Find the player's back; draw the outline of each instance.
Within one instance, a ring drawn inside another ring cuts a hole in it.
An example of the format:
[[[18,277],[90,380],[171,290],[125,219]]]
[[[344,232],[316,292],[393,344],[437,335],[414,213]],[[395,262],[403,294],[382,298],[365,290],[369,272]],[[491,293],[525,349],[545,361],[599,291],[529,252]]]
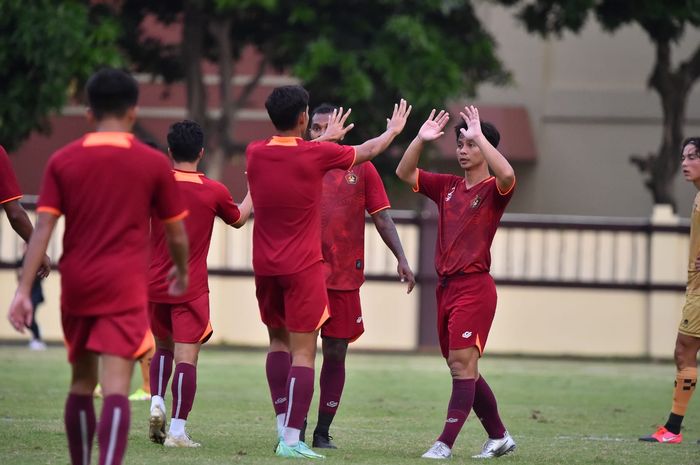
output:
[[[256,274],[265,275],[281,275],[295,273],[322,259],[320,231],[320,201],[323,176],[328,170],[336,168],[349,169],[354,161],[354,147],[328,143],[308,142],[300,138],[276,136],[268,140],[252,142],[247,148],[247,171],[250,191],[255,213],[253,241],[253,263]]]
[[[206,177],[202,173],[174,170],[173,174],[182,195],[183,201],[188,211],[188,215],[185,219],[185,225],[189,241],[189,286],[186,294],[176,297],[170,296],[167,291],[168,285],[166,281],[167,274],[173,265],[168,251],[163,224],[156,219],[152,220],[151,234],[152,258],[150,269],[149,300],[153,302],[168,303],[188,302],[208,292],[207,258],[211,240],[215,218],[219,217],[229,225],[238,221],[240,213],[227,188],[222,184]]]
[[[88,314],[101,313],[118,308],[145,303],[146,293],[145,281],[148,264],[148,236],[150,211],[156,204],[162,216],[175,216],[182,212],[179,195],[167,200],[161,197],[172,193],[166,181],[170,171],[168,160],[163,154],[143,144],[127,133],[90,133],[54,153],[48,163],[39,203],[39,210],[65,215],[65,230],[63,240],[63,254],[59,264],[62,275],[62,302],[65,308]]]

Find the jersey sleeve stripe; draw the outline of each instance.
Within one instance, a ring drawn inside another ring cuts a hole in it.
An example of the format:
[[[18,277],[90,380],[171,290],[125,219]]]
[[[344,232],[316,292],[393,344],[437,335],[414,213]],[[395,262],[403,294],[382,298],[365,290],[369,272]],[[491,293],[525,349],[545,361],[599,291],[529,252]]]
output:
[[[500,188],[499,188],[497,180],[496,183],[497,191],[498,191],[500,195],[504,196],[510,193],[514,188],[516,183],[516,179],[514,178],[513,184],[510,187],[506,192],[501,192]]]
[[[350,170],[354,165],[355,167],[356,158],[357,154],[357,150],[355,146],[352,146],[353,150],[353,159],[350,165],[347,169],[348,170]]]
[[[15,200],[22,198],[23,195],[19,194],[21,195],[19,195],[5,199],[5,200],[0,201],[0,204],[2,204]]]
[[[381,211],[391,208],[392,207],[388,204],[386,205],[381,207],[371,212],[368,213],[371,215],[373,215]]]
[[[413,193],[414,192],[419,192],[420,190],[419,182],[420,170],[418,170],[420,169],[416,170],[416,182],[414,186],[412,186]]]
[[[62,216],[62,212],[59,210],[53,207],[45,206],[41,206],[36,209],[37,213],[48,213],[54,215],[58,217]]]
[[[164,219],[160,220],[164,223],[170,223],[181,220],[185,218],[189,215],[189,210],[185,210],[179,214],[169,218]]]

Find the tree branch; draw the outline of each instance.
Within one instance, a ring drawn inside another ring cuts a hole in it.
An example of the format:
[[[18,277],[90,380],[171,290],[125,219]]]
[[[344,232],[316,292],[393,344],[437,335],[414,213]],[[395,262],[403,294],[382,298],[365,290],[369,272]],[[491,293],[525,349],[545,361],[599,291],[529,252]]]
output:
[[[648,82],[649,86],[655,89],[662,95],[668,91],[671,75],[671,50],[668,40],[660,40],[655,41],[656,49],[656,61]]]
[[[680,64],[678,69],[679,73],[685,77],[685,79],[688,91],[692,87],[693,83],[700,77],[700,46],[698,46],[690,58]]]
[[[246,84],[238,98],[233,104],[233,108],[232,109],[234,114],[240,108],[246,106],[253,92],[259,83],[266,70],[268,63],[268,58],[264,55],[260,59],[256,73],[247,84]]]

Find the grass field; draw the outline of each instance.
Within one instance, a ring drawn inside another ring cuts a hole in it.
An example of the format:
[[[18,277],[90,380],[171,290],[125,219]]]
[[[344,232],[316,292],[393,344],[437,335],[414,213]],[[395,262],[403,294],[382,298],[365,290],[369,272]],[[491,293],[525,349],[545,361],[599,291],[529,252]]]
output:
[[[504,421],[517,442],[518,450],[512,455],[496,459],[501,464],[559,464],[700,465],[700,395],[691,402],[684,430],[685,443],[678,445],[656,445],[637,442],[637,436],[651,432],[655,425],[664,421],[669,408],[674,368],[669,364],[485,358],[481,369],[497,396]],[[402,356],[351,354],[348,360],[348,377],[342,405],[331,432],[340,450],[328,452],[327,464],[425,464],[419,457],[441,431],[451,383],[440,356]],[[272,456],[275,439],[274,417],[264,376],[264,352],[209,350],[202,353],[198,375],[198,395],[187,426],[193,438],[204,445],[198,450],[168,450],[147,441],[148,402],[132,403],[132,426],[125,464],[278,464],[286,461]],[[0,347],[0,462],[4,464],[67,464],[68,458],[62,415],[69,373],[63,349],[54,348],[42,353],[30,352],[23,347]],[[479,451],[485,436],[479,422],[471,416],[454,447],[453,461],[475,463],[469,456]],[[309,416],[315,418],[317,396]],[[135,372],[133,385],[140,383]]]

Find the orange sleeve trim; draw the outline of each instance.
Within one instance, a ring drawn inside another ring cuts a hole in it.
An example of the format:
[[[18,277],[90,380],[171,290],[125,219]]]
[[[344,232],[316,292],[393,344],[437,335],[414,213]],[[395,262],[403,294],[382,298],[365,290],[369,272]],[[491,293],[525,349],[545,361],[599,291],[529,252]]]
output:
[[[59,210],[53,207],[45,206],[41,206],[36,209],[37,213],[48,213],[54,215],[58,217],[62,216],[62,212]]]
[[[373,215],[381,211],[391,208],[390,204],[385,206],[383,206],[369,213],[371,215]]]
[[[515,177],[513,183],[510,187],[506,192],[501,192],[500,188],[499,188],[497,180],[496,181],[496,186],[499,193],[500,194],[504,196],[511,192],[514,188],[516,184],[516,180]]]
[[[168,218],[160,220],[164,223],[170,223],[181,220],[185,218],[189,215],[189,210],[185,210],[178,215]]]
[[[320,319],[318,324],[315,329],[315,331],[319,330],[323,325],[330,317],[330,313],[327,304],[324,309],[324,311]]]
[[[0,201],[0,204],[2,204],[15,200],[19,199],[23,197],[23,195],[19,194],[21,195],[19,195]]]
[[[353,159],[350,165],[346,170],[346,171],[351,169],[355,166],[357,155],[357,150],[356,146],[352,146],[353,152]]]
[[[420,191],[419,180],[420,173],[420,169],[417,169],[416,178],[416,182],[414,186],[412,186],[412,191],[417,193]]]

